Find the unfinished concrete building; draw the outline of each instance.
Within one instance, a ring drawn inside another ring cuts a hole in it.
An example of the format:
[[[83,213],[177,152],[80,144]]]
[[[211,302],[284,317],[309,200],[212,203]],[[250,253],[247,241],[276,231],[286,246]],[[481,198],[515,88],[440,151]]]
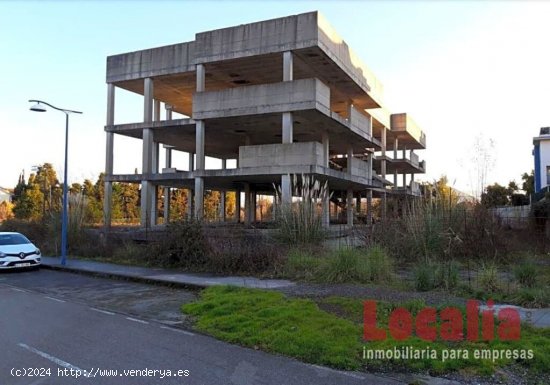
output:
[[[255,221],[256,195],[274,195],[274,186],[281,186],[281,205],[292,201],[291,174],[306,174],[328,183],[332,196],[323,203],[323,223],[327,225],[336,219],[334,211],[344,212],[344,222],[351,225],[362,211],[371,221],[373,198],[420,194],[414,176],[426,170],[415,151],[425,149],[425,135],[406,113],[390,114],[383,106],[381,84],[317,11],[292,16],[198,33],[193,41],[107,57],[107,101],[105,189],[105,222],[108,227],[111,222],[112,182],[141,183],[141,226],[150,227],[169,217],[171,188],[184,188],[190,190],[189,215],[202,218],[205,190],[221,191],[221,220],[225,220],[224,200],[227,192],[237,192],[237,220],[248,224]],[[123,135],[141,139],[143,144],[141,174],[113,175],[114,135]],[[115,88],[121,88],[143,96],[143,121],[127,124],[115,124]],[[189,153],[189,167],[185,170],[177,169],[171,162],[173,151]],[[207,168],[206,156],[221,159],[221,169]],[[159,212],[157,202],[159,191],[163,191],[165,202],[163,212]],[[166,152],[166,164],[162,168],[158,161],[161,148]],[[228,160],[235,160],[236,167],[227,168]],[[173,119],[173,111],[186,117]],[[161,105],[165,116],[161,121]]]

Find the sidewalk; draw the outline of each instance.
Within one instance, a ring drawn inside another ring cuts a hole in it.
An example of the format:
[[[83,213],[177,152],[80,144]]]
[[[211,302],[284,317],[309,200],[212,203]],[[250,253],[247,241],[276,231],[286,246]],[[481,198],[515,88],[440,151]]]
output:
[[[66,266],[62,266],[60,262],[60,258],[48,257],[42,256],[42,267],[56,270],[60,270],[78,273],[84,273],[98,276],[107,277],[121,278],[139,282],[158,284],[187,288],[200,289],[215,285],[231,285],[250,288],[274,289],[296,285],[295,283],[287,280],[261,279],[252,277],[232,276],[216,276],[208,274],[197,274],[181,273],[176,270],[130,266],[68,258]]]
[[[177,270],[118,265],[116,264],[74,259],[69,258],[65,266],[60,265],[60,258],[46,257],[42,256],[42,267],[55,270],[60,270],[78,273],[83,273],[103,277],[120,278],[142,283],[157,284],[192,289],[201,289],[216,285],[230,285],[249,288],[272,289],[277,289],[294,286],[297,284],[289,280],[267,279],[260,279],[253,277],[231,276],[217,276],[209,274],[197,274],[181,273]],[[536,327],[546,328],[550,327],[550,309],[546,308],[540,309],[529,309],[511,305],[496,304],[493,308],[496,312],[503,307],[511,307],[517,309],[523,322],[527,322]],[[484,310],[486,306],[481,306],[480,311]]]

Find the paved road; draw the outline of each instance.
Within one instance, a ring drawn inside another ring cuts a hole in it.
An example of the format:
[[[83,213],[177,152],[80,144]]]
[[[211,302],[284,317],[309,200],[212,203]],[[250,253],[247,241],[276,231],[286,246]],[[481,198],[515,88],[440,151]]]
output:
[[[132,283],[112,281],[58,272],[38,271],[18,274],[0,274],[0,384],[16,385],[41,384],[45,385],[82,384],[136,385],[145,384],[237,384],[241,385],[286,384],[403,384],[397,380],[361,373],[341,372],[305,364],[289,359],[231,345],[190,331],[152,320],[159,317],[144,318],[131,315],[128,310],[136,309],[132,304],[123,309],[127,315],[108,310],[108,296],[115,296],[110,306],[118,306],[126,296],[139,299],[139,293],[150,299],[155,294],[162,298],[162,294],[170,296],[164,307],[181,298],[184,302],[195,297],[193,293]],[[43,377],[15,377],[10,374],[12,368],[20,369],[37,368],[50,368],[41,372]],[[183,375],[160,378],[162,374],[149,372],[147,377],[130,376],[122,370],[171,370],[173,374]],[[70,371],[75,374],[86,370],[93,378],[59,376]],[[102,377],[96,370],[117,370],[115,377]],[[188,376],[177,370],[188,370]]]

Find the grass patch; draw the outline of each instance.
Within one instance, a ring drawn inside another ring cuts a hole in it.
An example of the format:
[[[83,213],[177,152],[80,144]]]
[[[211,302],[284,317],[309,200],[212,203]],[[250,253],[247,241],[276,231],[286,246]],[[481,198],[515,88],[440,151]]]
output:
[[[263,350],[295,357],[311,363],[322,364],[344,369],[357,369],[360,363],[360,347],[358,343],[358,326],[350,322],[320,310],[314,302],[309,300],[287,299],[280,293],[268,291],[222,286],[207,288],[201,294],[200,301],[182,306],[184,312],[197,317],[196,328],[223,340]]]
[[[289,254],[283,270],[283,276],[288,278],[323,283],[387,283],[392,281],[394,277],[394,270],[393,263],[383,248],[375,245],[368,248],[357,248],[345,247],[315,255],[310,251],[302,249],[293,249]]]
[[[522,365],[531,373],[544,373],[550,365],[550,329],[541,330],[523,326],[521,339],[517,341],[465,342],[447,342],[439,340],[430,343],[415,337],[399,342],[389,338],[385,341],[369,342],[362,341],[362,300],[331,296],[318,302],[323,308],[328,304],[339,311],[328,312],[320,309],[316,303],[310,300],[285,298],[281,293],[262,290],[219,286],[205,289],[196,303],[183,305],[182,310],[196,318],[196,328],[223,340],[254,348],[295,357],[307,362],[326,365],[342,369],[356,369],[362,367],[368,370],[380,370],[429,371],[435,374],[463,369],[476,374],[491,374],[499,367],[514,363]],[[471,353],[475,349],[533,349],[535,359],[525,360],[502,359],[494,361],[473,359],[473,353],[466,359],[450,359],[444,362],[440,359],[443,349],[468,349]],[[367,349],[390,349],[406,347],[417,349],[435,349],[439,359],[397,360],[362,360],[363,346]],[[421,299],[400,304],[378,303],[378,325],[386,325],[391,311],[400,305],[406,308],[414,315],[426,305]]]

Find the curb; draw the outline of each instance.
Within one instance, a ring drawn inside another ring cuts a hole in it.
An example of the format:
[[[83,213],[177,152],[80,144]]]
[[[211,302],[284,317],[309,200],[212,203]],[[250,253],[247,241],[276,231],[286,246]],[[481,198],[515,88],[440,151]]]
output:
[[[129,281],[138,283],[184,289],[196,291],[204,289],[210,286],[182,282],[162,280],[118,273],[102,272],[62,266],[56,265],[51,265],[42,263],[41,268],[55,271],[59,271],[91,276],[95,277]]]

